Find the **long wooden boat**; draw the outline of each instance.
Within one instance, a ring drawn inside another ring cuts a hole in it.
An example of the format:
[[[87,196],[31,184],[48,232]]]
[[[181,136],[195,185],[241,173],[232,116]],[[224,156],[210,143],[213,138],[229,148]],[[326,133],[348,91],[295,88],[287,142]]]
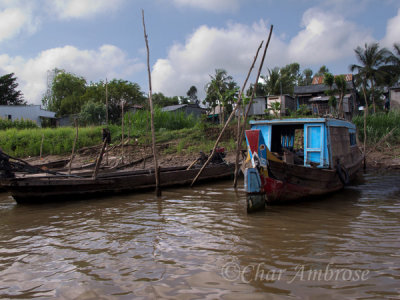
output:
[[[353,179],[362,166],[363,156],[356,143],[356,126],[350,122],[342,120],[326,118],[301,118],[293,119],[251,121],[251,129],[246,131],[246,140],[248,148],[248,165],[251,161],[251,167],[245,170],[245,186],[247,194],[248,206],[249,211],[264,208],[265,203],[270,204],[283,203],[327,194],[341,189]]]
[[[139,191],[147,189],[151,189],[155,187],[155,182],[154,169],[147,170],[123,171],[101,174],[95,179],[88,177],[79,177],[47,176],[33,176],[22,178],[11,178],[0,180],[0,187],[9,192],[14,199],[19,203],[31,203],[47,201],[57,201],[100,196],[118,193]],[[162,168],[160,171],[160,187],[166,187],[184,185],[189,185],[198,172],[200,168],[195,168],[187,170],[187,165],[178,167]],[[232,177],[234,170],[234,165],[225,163],[213,164],[205,168],[198,181],[214,180]]]

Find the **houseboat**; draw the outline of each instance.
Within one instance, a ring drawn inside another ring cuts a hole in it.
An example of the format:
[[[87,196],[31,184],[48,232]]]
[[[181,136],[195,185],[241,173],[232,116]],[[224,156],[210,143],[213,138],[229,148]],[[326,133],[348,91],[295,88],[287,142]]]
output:
[[[245,189],[247,193],[247,203],[249,211],[264,208],[265,204],[276,204],[296,201],[333,192],[341,189],[353,179],[362,166],[363,155],[357,145],[355,125],[348,121],[328,118],[298,118],[294,119],[266,120],[250,121],[251,129],[246,131],[246,138],[248,155],[247,164],[251,166],[245,169]]]

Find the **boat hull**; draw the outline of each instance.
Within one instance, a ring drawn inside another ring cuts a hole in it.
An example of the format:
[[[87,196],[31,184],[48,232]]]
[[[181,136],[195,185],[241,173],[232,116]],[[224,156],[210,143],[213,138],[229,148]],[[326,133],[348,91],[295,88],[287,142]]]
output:
[[[12,195],[12,197],[19,203],[31,203],[49,201],[57,201],[96,197],[119,193],[141,191],[155,188],[155,181],[154,170],[144,170],[142,171],[118,172],[99,175],[97,179],[87,178],[69,178],[49,176],[22,178],[17,178],[3,181],[0,186]],[[163,169],[160,172],[160,187],[167,187],[183,185],[189,185],[200,169],[194,169],[186,170],[186,166]],[[230,164],[222,164],[205,168],[197,181],[214,180],[232,177],[234,170],[234,165]]]
[[[269,176],[262,178],[263,188],[267,196],[267,204],[277,204],[296,201],[323,195],[337,191],[343,188],[345,184],[340,177],[337,170],[327,169],[313,168],[269,161]],[[362,166],[362,156],[352,165],[346,167],[349,181],[353,180]]]

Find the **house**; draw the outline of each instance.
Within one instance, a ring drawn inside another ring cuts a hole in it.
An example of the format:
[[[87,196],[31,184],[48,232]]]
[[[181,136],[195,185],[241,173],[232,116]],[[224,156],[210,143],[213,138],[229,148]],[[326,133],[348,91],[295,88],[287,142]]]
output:
[[[27,120],[31,120],[41,127],[42,123],[42,119],[50,119],[54,123],[56,119],[55,116],[55,112],[48,111],[42,109],[40,105],[0,105],[0,117],[4,119],[12,120],[22,119]]]
[[[187,115],[193,114],[195,117],[200,117],[201,115],[206,113],[206,109],[201,107],[196,103],[194,104],[183,104],[167,106],[163,107],[161,110],[165,112],[183,112]]]
[[[248,114],[248,116],[258,116],[265,115],[266,103],[266,97],[258,96],[254,98]],[[249,106],[249,104],[247,104],[244,111],[246,112]],[[243,111],[241,109],[240,114],[243,115]],[[239,113],[237,110],[236,115],[236,117]]]
[[[286,94],[284,95],[276,96],[272,95],[268,96],[267,99],[267,107],[270,108],[272,103],[276,102],[280,103],[281,116],[282,115],[288,115],[290,110],[291,111],[295,111],[297,109],[295,99],[291,96]]]
[[[328,102],[330,97],[326,95],[325,91],[329,91],[329,87],[323,83],[323,76],[315,76],[311,85],[303,86],[294,86],[294,95],[296,103],[297,109],[302,105],[306,105],[311,110],[313,114],[322,116],[332,114],[332,111],[330,107]],[[352,74],[347,74],[345,77],[347,86],[346,93],[343,100],[343,108],[345,119],[350,120],[352,119],[353,114],[357,111],[358,105],[357,95],[354,83]],[[340,96],[336,95],[337,100],[337,106],[339,101],[339,97]],[[336,89],[336,85],[334,84],[332,89]]]
[[[395,86],[389,88],[389,92],[390,106],[391,109],[400,109],[400,84],[396,84]]]

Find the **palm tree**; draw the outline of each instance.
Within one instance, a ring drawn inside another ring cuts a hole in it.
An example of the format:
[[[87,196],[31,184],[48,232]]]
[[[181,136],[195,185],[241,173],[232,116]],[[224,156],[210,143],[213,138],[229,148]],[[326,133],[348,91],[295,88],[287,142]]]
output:
[[[211,80],[206,86],[206,93],[207,93],[205,101],[212,104],[211,106],[215,108],[217,100],[221,106],[221,117],[220,121],[222,125],[224,121],[225,106],[231,106],[235,94],[237,89],[236,90],[237,85],[233,80],[232,76],[228,75],[226,70],[222,69],[215,69],[215,75],[211,76],[210,74]]]
[[[343,99],[347,89],[347,84],[344,75],[337,75],[334,80],[336,85],[337,90],[339,93],[339,109],[338,107],[339,113],[341,118],[344,118]]]
[[[357,71],[358,75],[362,78],[363,86],[364,90],[366,87],[366,83],[369,81],[371,88],[372,102],[374,113],[376,112],[376,109],[374,93],[376,82],[383,81],[387,73],[384,69],[385,64],[390,56],[390,52],[385,48],[380,48],[378,43],[367,44],[366,42],[364,48],[358,47],[354,50],[356,54],[357,61],[361,64],[353,64],[349,67],[352,72]]]
[[[397,83],[400,79],[400,44],[395,44],[393,45],[394,49],[394,53],[391,54],[388,60],[389,63],[391,63],[390,70],[393,77],[391,84],[393,84]]]
[[[329,88],[329,90],[325,91],[325,93],[327,96],[331,96],[329,98],[329,105],[332,109],[334,114],[335,113],[336,115],[336,98],[334,94],[335,92],[333,88],[333,86],[335,79],[332,73],[326,72],[324,75],[324,85],[328,86]]]

